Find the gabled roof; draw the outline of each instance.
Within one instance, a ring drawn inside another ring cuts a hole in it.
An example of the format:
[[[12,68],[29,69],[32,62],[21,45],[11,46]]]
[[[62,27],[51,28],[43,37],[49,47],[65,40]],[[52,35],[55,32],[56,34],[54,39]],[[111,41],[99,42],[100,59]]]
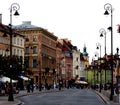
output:
[[[62,45],[58,40],[56,45],[57,47],[62,49]]]
[[[0,29],[5,29],[6,26],[4,24],[0,23]]]
[[[7,33],[5,34],[10,34],[10,27],[1,23],[0,24],[0,32]],[[12,29],[13,32],[11,32],[15,35],[18,35],[24,37],[24,35],[17,33],[16,30]]]

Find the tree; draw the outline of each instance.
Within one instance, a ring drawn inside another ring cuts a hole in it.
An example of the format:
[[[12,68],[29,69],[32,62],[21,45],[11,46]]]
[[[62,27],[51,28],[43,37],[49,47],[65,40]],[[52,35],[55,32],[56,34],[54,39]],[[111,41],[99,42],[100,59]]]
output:
[[[4,56],[0,55],[0,69],[1,73],[0,71],[1,75],[3,75],[9,77],[15,78],[19,76],[18,75],[23,71],[23,58],[18,56],[11,56],[13,57],[8,56]]]

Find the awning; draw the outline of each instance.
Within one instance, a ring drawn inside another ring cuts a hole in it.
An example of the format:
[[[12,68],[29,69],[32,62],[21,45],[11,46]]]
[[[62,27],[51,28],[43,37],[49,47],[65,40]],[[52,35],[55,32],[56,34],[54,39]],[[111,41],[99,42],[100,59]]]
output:
[[[30,78],[23,76],[19,76],[20,78],[26,81],[29,81],[30,79]]]
[[[74,83],[79,84],[89,84],[87,82],[83,81],[77,81]]]
[[[0,81],[6,83],[4,82],[9,82],[10,84],[10,79],[11,78],[7,77],[4,76],[0,78]],[[12,84],[13,83],[19,82],[16,80],[12,80]]]

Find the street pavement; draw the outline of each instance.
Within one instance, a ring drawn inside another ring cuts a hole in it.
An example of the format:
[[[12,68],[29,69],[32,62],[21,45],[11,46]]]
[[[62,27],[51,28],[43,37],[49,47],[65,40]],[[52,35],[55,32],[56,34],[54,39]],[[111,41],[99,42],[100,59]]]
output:
[[[64,89],[63,91],[59,92],[51,92],[43,94],[32,95],[25,97],[20,97],[18,98],[25,103],[22,104],[27,105],[106,105],[102,99],[96,94],[94,90],[86,89],[76,89],[70,88],[68,89]]]
[[[14,94],[14,101],[8,101],[8,96],[0,96],[0,105],[20,105],[23,103],[16,98],[19,97],[27,95],[38,94],[40,94],[42,92],[55,92],[60,90],[56,89],[52,89],[50,90],[44,90],[40,91],[38,90],[34,90],[32,94],[32,92],[28,93],[27,94],[27,90],[21,91],[20,90],[19,94]],[[109,101],[109,99],[101,93],[100,93],[97,91],[95,92],[103,99],[106,104],[107,105],[120,105],[120,103],[112,102],[114,101]],[[65,91],[65,89],[61,89],[64,91]]]
[[[50,90],[46,90],[38,91],[40,90],[35,90],[32,92],[28,93],[27,90],[23,90],[18,93],[20,94],[16,94],[12,95],[14,96],[14,101],[8,101],[8,96],[0,96],[0,105],[20,105],[23,103],[17,99],[17,97],[26,96],[26,95],[39,94],[42,92],[42,93],[45,92],[55,92],[60,90],[56,89],[52,89]]]

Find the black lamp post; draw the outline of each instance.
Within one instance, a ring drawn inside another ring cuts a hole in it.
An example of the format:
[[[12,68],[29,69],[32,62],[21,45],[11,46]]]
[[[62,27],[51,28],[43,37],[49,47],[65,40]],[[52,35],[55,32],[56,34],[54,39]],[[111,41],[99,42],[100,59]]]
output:
[[[99,70],[100,74],[100,85],[99,92],[101,92],[102,84],[102,75],[101,62],[101,44],[99,42],[97,45],[97,49],[100,49],[100,61],[99,65],[101,66],[99,66],[100,72]]]
[[[103,89],[107,90],[106,83],[106,33],[105,29],[101,28],[99,31],[100,33],[100,37],[104,37],[105,39],[105,43],[104,41],[105,45],[104,47],[105,49],[105,56],[104,54],[105,58],[105,69],[104,67],[105,71],[105,86],[104,84],[105,88]]]
[[[20,8],[19,4],[15,3],[13,3],[10,7],[10,19],[9,30],[10,34],[9,32],[10,38],[10,59],[12,59],[12,37],[13,33],[12,28],[12,11],[15,11],[14,15],[16,16],[19,15],[18,11]],[[12,78],[10,77],[10,88],[8,99],[8,101],[14,101],[13,92],[12,82]],[[9,70],[12,70],[12,65],[10,62],[10,69]],[[10,76],[11,76],[12,76],[11,71],[10,72]]]
[[[108,30],[112,31],[111,32],[111,89],[110,100],[113,100],[114,91],[113,82],[113,9],[111,4],[108,3],[104,5],[105,12],[104,15],[109,15],[109,10],[111,13],[110,12],[111,16],[111,25],[112,26],[108,27]]]
[[[41,75],[42,63],[41,65],[39,75],[39,91],[41,91],[41,86],[42,88],[41,83],[41,77],[42,79]],[[42,62],[41,60],[40,64]]]
[[[91,67],[92,70],[93,68],[94,72],[93,74],[94,80],[94,90],[96,87],[96,81],[95,76],[96,78],[95,74],[95,60],[93,56]]]
[[[117,71],[116,80],[117,78],[116,85],[118,86],[116,86],[118,97],[119,95],[119,85],[120,81],[119,70],[119,65],[120,67],[119,62],[120,64],[119,59],[119,55],[120,57],[119,52],[119,48],[116,48],[117,54],[116,52],[117,65]]]
[[[96,76],[97,79],[96,82],[99,83],[98,80],[99,80],[98,77],[99,73],[98,75],[99,71],[97,71]],[[97,69],[98,67],[98,63],[100,62],[97,62],[96,65]],[[97,57],[97,54],[95,54],[95,57]],[[99,49],[98,45],[97,48],[98,49]]]

